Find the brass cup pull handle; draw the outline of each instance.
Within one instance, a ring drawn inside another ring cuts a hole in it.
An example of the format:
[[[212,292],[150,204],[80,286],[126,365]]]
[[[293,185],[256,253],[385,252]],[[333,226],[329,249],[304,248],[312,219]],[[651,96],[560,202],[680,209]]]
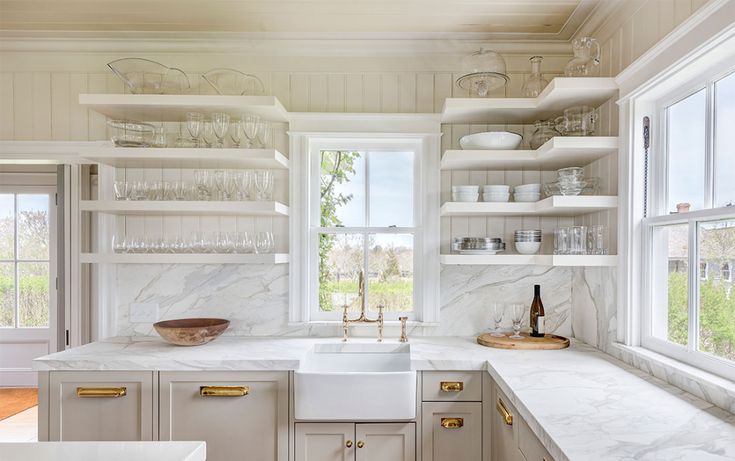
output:
[[[127,391],[126,387],[76,387],[76,393],[77,397],[86,398],[115,398],[122,397],[127,395]]]
[[[347,440],[345,444],[346,448],[350,448],[354,445],[353,444],[352,440]]]
[[[249,395],[249,387],[245,386],[201,386],[199,393],[201,397],[237,397]]]
[[[459,392],[463,391],[464,387],[464,383],[459,381],[453,382],[449,381],[448,383],[444,381],[440,383],[440,388],[442,392]]]
[[[498,397],[496,404],[496,408],[503,418],[506,425],[513,426],[513,416],[508,410],[502,400]]]
[[[363,441],[358,441],[357,444],[357,448],[363,448],[365,444],[364,443]]]
[[[450,429],[455,429],[463,427],[464,423],[464,418],[441,418],[440,424],[443,428]]]

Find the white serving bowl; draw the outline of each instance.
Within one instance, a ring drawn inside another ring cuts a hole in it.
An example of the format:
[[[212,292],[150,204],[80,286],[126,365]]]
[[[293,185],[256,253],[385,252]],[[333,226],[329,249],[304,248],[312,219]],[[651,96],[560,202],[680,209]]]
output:
[[[517,202],[535,202],[540,200],[540,193],[514,193],[514,201]]]
[[[510,186],[506,185],[484,185],[486,186],[482,186],[482,189],[483,193],[509,193],[510,191]]]
[[[514,187],[513,189],[515,193],[525,193],[529,192],[540,193],[541,189],[541,184],[525,184],[523,185],[519,185]]]
[[[540,250],[541,242],[514,242],[516,250],[521,254],[528,255],[536,254]]]
[[[508,202],[510,197],[510,193],[500,194],[487,194],[483,193],[483,201],[488,202]]]
[[[465,150],[513,150],[518,148],[522,140],[522,136],[516,133],[501,131],[483,132],[463,136],[459,141],[461,148]]]
[[[452,201],[455,202],[477,202],[479,198],[479,194],[475,193],[477,194],[452,194]]]
[[[471,185],[459,185],[457,186],[452,186],[451,190],[453,194],[454,193],[475,193],[475,194],[479,192],[479,187],[481,186]]]

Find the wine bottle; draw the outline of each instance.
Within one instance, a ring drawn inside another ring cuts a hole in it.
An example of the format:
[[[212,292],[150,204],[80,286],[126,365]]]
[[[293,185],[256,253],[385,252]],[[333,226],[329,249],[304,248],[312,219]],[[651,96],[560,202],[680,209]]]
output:
[[[534,285],[534,296],[530,310],[530,324],[532,329],[531,336],[534,337],[543,337],[545,333],[544,318],[544,309],[540,294],[540,285]]]

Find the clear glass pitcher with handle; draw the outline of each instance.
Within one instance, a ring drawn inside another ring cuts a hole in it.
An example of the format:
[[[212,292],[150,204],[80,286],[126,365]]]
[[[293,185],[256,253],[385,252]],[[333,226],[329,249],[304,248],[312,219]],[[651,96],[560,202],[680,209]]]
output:
[[[565,75],[568,77],[586,77],[599,76],[600,70],[600,46],[598,41],[591,37],[582,37],[576,39],[572,42],[574,57],[565,67]]]

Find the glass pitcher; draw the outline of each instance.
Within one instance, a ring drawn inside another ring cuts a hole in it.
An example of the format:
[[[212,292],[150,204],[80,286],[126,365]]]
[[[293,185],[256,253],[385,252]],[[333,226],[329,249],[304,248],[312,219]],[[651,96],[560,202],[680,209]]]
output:
[[[600,72],[600,47],[599,43],[596,39],[589,37],[582,37],[572,41],[574,57],[565,67],[565,75],[568,77],[589,77],[598,76]]]

